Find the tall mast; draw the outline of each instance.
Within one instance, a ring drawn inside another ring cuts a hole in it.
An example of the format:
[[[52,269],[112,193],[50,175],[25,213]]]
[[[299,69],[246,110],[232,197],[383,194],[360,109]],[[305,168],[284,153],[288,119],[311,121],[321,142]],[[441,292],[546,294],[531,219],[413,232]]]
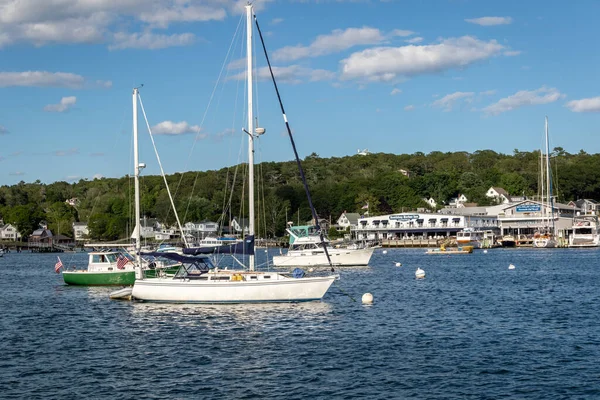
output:
[[[137,103],[138,89],[134,87],[132,96],[133,98],[133,128],[134,150],[134,175],[135,197],[135,227],[134,231],[135,235],[135,250],[136,272],[136,279],[143,279],[140,255],[141,249],[140,216],[140,199],[139,176],[140,171],[143,166],[139,164],[138,141],[138,108]]]
[[[254,201],[254,148],[253,143],[254,139],[253,116],[253,82],[252,69],[253,65],[252,48],[252,4],[245,5],[246,10],[247,34],[247,77],[248,125],[247,129],[248,137],[248,151],[249,185],[249,214],[248,235],[254,236],[254,220],[255,216]],[[254,255],[249,255],[249,270],[253,272],[255,265]]]
[[[554,233],[554,214],[552,194],[552,190],[550,174],[550,168],[549,147],[548,124],[548,118],[546,115],[545,120],[545,130],[546,152],[546,188],[548,195],[548,206],[551,206],[550,214],[552,218],[552,233]]]

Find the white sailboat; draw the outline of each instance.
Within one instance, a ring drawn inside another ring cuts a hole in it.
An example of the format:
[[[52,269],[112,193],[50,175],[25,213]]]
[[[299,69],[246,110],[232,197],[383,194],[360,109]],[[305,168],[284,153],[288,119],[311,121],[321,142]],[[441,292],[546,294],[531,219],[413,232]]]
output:
[[[541,156],[541,160],[540,164],[541,168],[542,204],[542,214],[545,225],[544,229],[534,234],[533,241],[533,247],[540,248],[552,248],[557,246],[557,242],[555,238],[554,219],[552,196],[552,186],[550,176],[549,148],[548,131],[548,119],[546,116],[545,121],[545,145],[546,149],[545,159]],[[544,186],[544,178],[546,182]]]
[[[249,234],[245,241],[236,245],[244,251],[248,250],[248,271],[215,269],[208,255],[190,257],[184,255],[164,253],[164,255],[184,264],[173,277],[161,276],[149,279],[138,273],[132,292],[133,299],[145,301],[180,303],[231,303],[254,302],[291,302],[319,300],[323,297],[338,275],[317,276],[305,277],[303,271],[297,269],[292,275],[276,272],[255,272],[254,254],[254,138],[264,133],[264,128],[254,128],[252,100],[253,79],[252,70],[253,66],[252,41],[253,31],[252,27],[253,11],[252,5],[246,5],[247,37],[247,76],[248,124],[246,132],[248,136],[249,178]],[[134,97],[134,116],[137,111]],[[288,122],[284,113],[284,121]]]

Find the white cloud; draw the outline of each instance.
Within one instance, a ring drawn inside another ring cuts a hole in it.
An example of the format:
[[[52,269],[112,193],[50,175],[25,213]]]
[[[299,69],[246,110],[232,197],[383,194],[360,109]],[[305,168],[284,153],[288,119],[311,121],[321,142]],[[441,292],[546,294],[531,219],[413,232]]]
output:
[[[274,18],[271,20],[271,24],[274,25],[282,23],[285,20],[282,18]]]
[[[9,133],[8,129],[1,125],[0,126],[0,135],[4,135]]]
[[[10,87],[14,86],[33,87],[53,87],[76,88],[81,88],[85,81],[83,77],[77,74],[60,72],[34,71],[27,71],[23,72],[0,72],[0,87]]]
[[[485,95],[483,96],[492,95],[496,93],[496,90],[489,90],[485,91],[479,92],[480,95]]]
[[[80,180],[82,177],[78,175],[71,175],[69,176],[68,176],[64,179],[68,182],[74,182]]]
[[[405,37],[413,35],[414,33],[413,31],[407,30],[396,29],[392,31],[390,35],[392,36],[396,36]]]
[[[313,82],[330,80],[335,77],[335,73],[326,70],[318,69],[312,69],[295,65],[283,67],[273,67],[273,73],[278,81],[283,83],[296,84],[300,83],[304,80],[308,80]],[[262,67],[255,71],[258,80],[267,80],[271,79],[270,72],[268,67]],[[246,79],[246,72],[241,72],[228,78],[236,81]]]
[[[472,102],[473,98],[475,94],[474,92],[454,92],[456,93],[449,94],[433,102],[431,106],[443,108],[445,112],[451,111],[456,104],[461,101],[464,101],[468,103]]]
[[[345,30],[338,29],[327,35],[320,35],[308,46],[299,45],[295,46],[287,46],[277,50],[273,54],[274,60],[287,61],[292,61],[308,57],[314,57],[333,53],[345,50],[358,45],[363,45],[376,44],[381,42],[386,38],[377,28],[363,27],[361,28],[349,28]]]
[[[51,104],[47,105],[44,107],[44,111],[51,112],[64,112],[68,110],[73,107],[76,103],[76,97],[74,96],[70,96],[68,97],[63,97],[59,103],[57,104]]]
[[[571,111],[576,112],[600,112],[600,97],[595,97],[593,98],[588,98],[577,100],[569,101],[566,105]]]
[[[545,104],[557,101],[560,98],[565,96],[556,89],[554,88],[549,88],[542,86],[541,88],[530,91],[523,90],[518,92],[486,107],[482,110],[488,115],[497,115],[501,113],[519,108],[523,106]]]
[[[414,105],[409,105],[403,108],[405,109],[403,110],[408,111],[412,111],[416,108],[415,107]]]
[[[411,76],[438,72],[449,69],[465,67],[469,65],[501,54],[506,48],[495,40],[483,41],[471,36],[465,36],[457,38],[447,38],[436,44],[418,46],[412,45],[397,47],[378,47],[356,52],[340,62],[342,69],[342,80],[356,79],[370,81],[392,81],[397,80],[399,76]]]
[[[424,40],[423,37],[416,37],[409,39],[405,40],[406,43],[412,44],[416,44],[422,42]]]
[[[10,172],[9,175],[12,176],[24,176],[25,174],[25,173],[21,171],[18,171],[14,172]]]
[[[60,156],[59,157],[74,155],[79,154],[79,149],[77,148],[69,148],[71,149],[63,150],[58,150],[52,153],[56,156]]]
[[[397,88],[395,88],[391,91],[390,95],[393,95],[391,96],[402,93],[402,90]]]
[[[512,24],[512,17],[479,17],[481,18],[465,19],[466,23],[467,22],[475,24],[482,26],[488,26]]]
[[[144,32],[155,29],[166,29],[172,24],[178,24],[222,20],[229,15],[243,13],[246,1],[202,0],[125,0],[121,1],[105,0],[0,0],[0,47],[22,42],[32,43],[37,46],[53,43],[93,43],[104,42],[111,39],[114,33],[133,27]],[[260,9],[272,0],[262,0],[255,8]]]
[[[191,125],[185,121],[177,122],[167,121],[160,122],[160,123],[152,127],[152,133],[156,135],[178,135],[194,133],[199,134],[201,130],[200,126],[196,125]]]
[[[113,84],[112,81],[96,80],[96,85],[103,88],[111,88]]]
[[[194,34],[190,33],[176,34],[169,35],[161,34],[156,34],[148,32],[140,33],[127,33],[119,32],[114,35],[114,43],[108,46],[112,50],[117,50],[129,48],[154,49],[158,49],[176,46],[185,46],[194,43],[196,38]]]
[[[94,174],[92,178],[93,180],[97,179],[101,179],[105,177],[101,174],[99,173],[95,174]]]

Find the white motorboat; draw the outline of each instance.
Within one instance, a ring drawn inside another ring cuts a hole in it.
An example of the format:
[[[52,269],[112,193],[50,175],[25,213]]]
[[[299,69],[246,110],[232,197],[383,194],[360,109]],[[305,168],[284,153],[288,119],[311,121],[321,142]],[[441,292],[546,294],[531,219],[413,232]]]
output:
[[[595,216],[586,216],[584,217],[580,217],[574,221],[573,225],[572,232],[569,236],[569,247],[598,247],[600,243],[600,233],[598,223],[598,218]]]
[[[334,248],[327,239],[321,240],[320,235],[310,226],[297,226],[286,229],[290,236],[289,247],[286,253],[278,256],[273,256],[273,265],[280,267],[303,266],[325,266],[330,264],[325,251],[324,246],[326,246],[328,255],[332,265],[339,266],[367,266],[374,251],[374,247],[360,248]]]

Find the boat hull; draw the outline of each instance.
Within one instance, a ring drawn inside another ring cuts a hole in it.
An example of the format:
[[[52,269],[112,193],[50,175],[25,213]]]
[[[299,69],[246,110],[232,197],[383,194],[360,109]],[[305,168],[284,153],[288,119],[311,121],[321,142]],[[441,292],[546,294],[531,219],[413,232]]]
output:
[[[596,235],[588,235],[584,236],[571,236],[569,239],[569,247],[598,247],[600,243],[600,236]]]
[[[135,271],[131,270],[125,271],[90,272],[84,271],[63,271],[62,275],[65,283],[69,285],[90,286],[124,286],[133,285],[135,281]]]
[[[331,263],[336,266],[367,266],[375,249],[369,248],[367,249],[352,250],[342,249],[328,249]],[[273,264],[278,267],[316,266],[320,266],[329,265],[327,257],[324,253],[315,254],[288,252],[287,254],[279,256],[273,256]]]
[[[241,303],[264,302],[296,302],[321,300],[337,276],[329,276],[327,277],[293,278],[283,278],[271,281],[246,281],[228,282],[187,280],[167,278],[160,278],[137,280],[133,287],[132,295],[134,299],[152,302],[185,303]]]
[[[557,245],[557,241],[551,238],[534,238],[533,241],[533,247],[538,248],[555,248]]]

